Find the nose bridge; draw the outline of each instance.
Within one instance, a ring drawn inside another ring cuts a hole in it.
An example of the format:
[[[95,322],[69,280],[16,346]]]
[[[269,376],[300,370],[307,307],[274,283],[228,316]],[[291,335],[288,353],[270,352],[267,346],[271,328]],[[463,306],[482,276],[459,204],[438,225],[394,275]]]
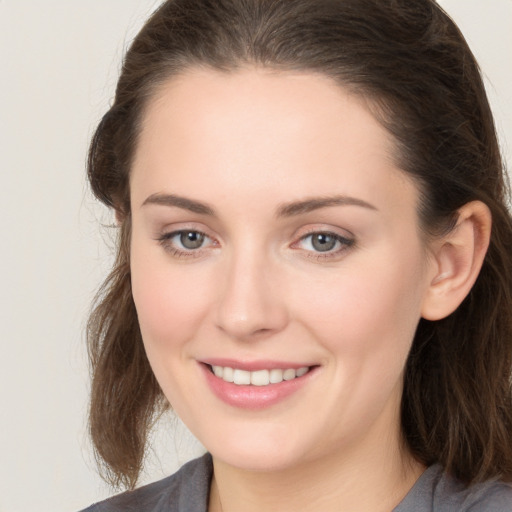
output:
[[[221,297],[218,303],[217,320],[218,327],[229,335],[238,339],[247,339],[257,335],[268,334],[281,330],[287,323],[287,317],[286,305],[281,292],[278,288],[277,275],[278,270],[274,261],[263,248],[252,242],[233,249],[226,261]]]

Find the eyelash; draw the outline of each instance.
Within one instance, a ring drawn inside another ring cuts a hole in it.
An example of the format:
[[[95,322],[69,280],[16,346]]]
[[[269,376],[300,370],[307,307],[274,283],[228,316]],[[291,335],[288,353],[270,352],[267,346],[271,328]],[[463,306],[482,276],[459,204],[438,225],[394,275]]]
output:
[[[189,249],[185,248],[181,249],[177,247],[173,241],[173,238],[187,234],[193,234],[198,235],[206,240],[214,241],[207,234],[199,230],[193,229],[182,229],[163,234],[157,238],[158,242],[173,256],[177,258],[195,258],[200,257],[202,253],[203,245],[195,249]]]
[[[290,247],[294,248],[301,243],[314,236],[323,236],[330,237],[339,247],[335,250],[317,251],[308,249],[303,251],[308,254],[306,257],[317,260],[335,259],[354,245],[355,241],[354,239],[344,237],[336,233],[328,231],[314,230],[302,236],[298,241],[293,243]],[[163,234],[156,239],[172,256],[179,258],[196,258],[201,256],[205,247],[204,244],[194,249],[178,248],[173,240],[176,237],[188,234],[194,234],[205,239],[203,240],[217,243],[205,233],[199,230],[191,229],[182,229]]]
[[[316,260],[322,260],[335,259],[340,257],[340,255],[355,245],[355,240],[350,238],[345,237],[333,232],[320,230],[314,230],[304,235],[296,242],[291,246],[293,247],[312,237],[321,235],[332,238],[338,246],[338,249],[324,251],[306,250],[307,255],[306,257]]]

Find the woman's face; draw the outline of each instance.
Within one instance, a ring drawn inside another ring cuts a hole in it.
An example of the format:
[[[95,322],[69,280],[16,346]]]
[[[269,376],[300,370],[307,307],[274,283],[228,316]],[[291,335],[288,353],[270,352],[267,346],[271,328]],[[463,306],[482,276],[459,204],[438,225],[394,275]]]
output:
[[[246,469],[280,469],[330,456],[338,457],[396,447],[399,436],[399,415],[403,370],[434,269],[419,234],[416,186],[394,164],[392,140],[361,101],[323,76],[251,69],[230,73],[194,69],[168,82],[150,104],[145,116],[131,176],[132,231],[131,260],[133,294],[148,357],[157,379],[173,408],[215,458]]]

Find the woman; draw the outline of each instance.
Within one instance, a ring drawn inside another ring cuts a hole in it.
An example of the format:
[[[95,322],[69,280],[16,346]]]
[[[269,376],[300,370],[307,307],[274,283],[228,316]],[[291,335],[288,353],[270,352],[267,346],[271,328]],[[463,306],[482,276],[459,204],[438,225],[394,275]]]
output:
[[[512,437],[511,360],[512,221],[506,206],[505,180],[493,123],[477,64],[456,26],[432,0],[171,0],[161,5],[135,39],[126,56],[113,105],[96,130],[89,154],[89,178],[96,197],[115,210],[120,229],[118,257],[89,322],[89,336],[93,375],[90,434],[111,482],[134,488],[142,464],[147,433],[154,419],[170,405],[209,451],[168,479],[100,503],[87,510],[188,511],[316,510],[335,511],[512,510]]]

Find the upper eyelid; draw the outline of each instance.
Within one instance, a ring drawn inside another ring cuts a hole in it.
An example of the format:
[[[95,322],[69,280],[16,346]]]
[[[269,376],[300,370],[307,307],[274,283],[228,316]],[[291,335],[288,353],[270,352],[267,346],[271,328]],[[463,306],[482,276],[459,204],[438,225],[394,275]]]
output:
[[[171,238],[179,234],[190,232],[198,233],[199,234],[204,236],[208,238],[212,238],[212,237],[203,231],[198,229],[192,229],[185,228],[181,229],[175,229],[167,231],[162,232],[159,236],[159,238]]]
[[[157,237],[157,240],[162,241],[169,241],[180,234],[192,232],[196,233],[202,236],[206,239],[216,242],[214,238],[203,231],[198,229],[189,229],[185,228],[183,229],[171,230],[163,233]],[[186,250],[191,250],[189,249],[183,249]]]
[[[186,232],[196,232],[201,234],[211,239],[216,239],[219,237],[213,234],[211,230],[206,226],[201,223],[189,222],[175,222],[171,224],[166,224],[159,227],[155,226],[154,237],[158,239],[165,237],[169,237],[176,234]]]
[[[324,234],[329,234],[341,238],[349,240],[353,240],[356,236],[348,230],[343,228],[330,226],[320,225],[314,225],[308,227],[305,229],[302,228],[297,231],[295,235],[296,239],[301,239],[308,236],[321,233]]]
[[[350,240],[354,239],[352,235],[345,235],[338,233],[334,231],[326,230],[314,230],[299,236],[301,237],[298,239],[303,239],[316,234],[323,234],[332,236],[337,239]]]

